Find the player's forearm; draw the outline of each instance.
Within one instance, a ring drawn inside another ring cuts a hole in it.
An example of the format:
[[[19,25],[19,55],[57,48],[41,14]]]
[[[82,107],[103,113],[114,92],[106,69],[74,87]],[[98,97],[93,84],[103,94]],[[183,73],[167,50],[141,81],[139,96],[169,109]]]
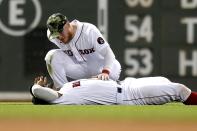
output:
[[[115,56],[113,52],[110,47],[108,47],[106,48],[104,54],[105,52],[104,56],[105,60],[104,61],[104,70],[108,70],[110,72],[111,71],[111,67],[113,63],[114,59],[115,61]]]

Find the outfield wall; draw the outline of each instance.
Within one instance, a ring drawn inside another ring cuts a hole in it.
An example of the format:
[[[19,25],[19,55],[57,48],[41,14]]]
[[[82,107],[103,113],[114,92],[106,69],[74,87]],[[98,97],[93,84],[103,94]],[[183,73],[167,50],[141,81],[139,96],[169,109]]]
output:
[[[8,91],[10,92],[0,92],[0,102],[13,102],[17,101],[26,102],[30,102],[32,97],[29,92],[12,92]]]
[[[97,25],[110,44],[117,58],[120,62],[122,66],[122,70],[121,79],[128,76],[135,77],[157,76],[162,75],[167,77],[174,81],[188,85],[192,89],[197,91],[197,83],[196,79],[197,73],[197,39],[196,35],[197,13],[197,0],[86,0],[82,1],[78,0],[44,0],[1,0],[0,3],[0,92],[27,92],[29,86],[32,82],[34,77],[39,74],[46,74],[46,69],[44,59],[45,54],[51,49],[56,47],[47,40],[46,33],[46,20],[52,13],[60,12],[66,15],[71,20],[77,19],[81,21],[89,22]]]

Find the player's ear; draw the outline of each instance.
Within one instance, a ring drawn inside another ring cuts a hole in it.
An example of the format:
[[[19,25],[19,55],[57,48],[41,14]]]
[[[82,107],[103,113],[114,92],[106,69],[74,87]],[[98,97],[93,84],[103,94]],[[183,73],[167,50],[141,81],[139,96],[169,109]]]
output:
[[[67,25],[68,27],[72,27],[71,26],[70,22],[68,22],[64,25]]]

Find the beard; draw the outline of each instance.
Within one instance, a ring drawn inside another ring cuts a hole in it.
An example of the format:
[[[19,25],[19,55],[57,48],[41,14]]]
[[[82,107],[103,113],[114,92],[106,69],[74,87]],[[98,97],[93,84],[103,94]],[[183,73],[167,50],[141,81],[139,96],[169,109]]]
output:
[[[67,39],[68,37],[67,42],[67,43],[71,41],[73,38],[74,37],[72,33],[70,32],[69,31],[68,35]]]
[[[73,38],[73,36],[71,32],[70,32],[64,37],[62,38],[64,39],[61,39],[62,42],[66,44],[70,42]]]

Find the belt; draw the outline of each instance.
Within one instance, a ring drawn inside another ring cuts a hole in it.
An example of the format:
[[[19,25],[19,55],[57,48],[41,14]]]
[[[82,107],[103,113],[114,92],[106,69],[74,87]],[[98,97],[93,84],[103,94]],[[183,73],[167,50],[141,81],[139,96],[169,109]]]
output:
[[[117,87],[117,105],[123,104],[122,103],[122,94],[123,96],[122,92],[122,88],[121,87]]]
[[[122,102],[122,94],[121,81],[118,80],[116,81],[118,85],[119,86],[121,87],[117,87],[117,103],[119,106]]]
[[[122,93],[122,88],[118,87],[117,88],[117,93]]]
[[[122,93],[122,88],[121,87],[117,87],[117,91],[118,93]],[[117,80],[117,82],[116,80],[117,84],[121,86],[121,81]]]

